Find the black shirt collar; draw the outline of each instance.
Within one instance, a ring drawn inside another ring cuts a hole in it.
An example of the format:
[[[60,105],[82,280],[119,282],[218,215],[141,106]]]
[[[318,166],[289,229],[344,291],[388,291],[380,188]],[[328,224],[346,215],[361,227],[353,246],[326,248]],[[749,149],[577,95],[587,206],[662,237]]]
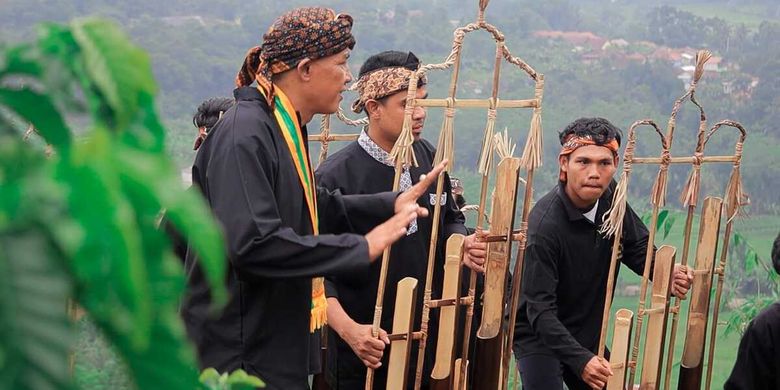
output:
[[[270,109],[264,97],[256,87],[249,86],[235,88],[233,93],[236,101],[258,101],[263,109],[270,114]],[[308,132],[306,123],[301,125],[301,130],[303,134],[306,147],[308,151]],[[299,123],[301,122],[300,112],[296,111],[296,115]]]

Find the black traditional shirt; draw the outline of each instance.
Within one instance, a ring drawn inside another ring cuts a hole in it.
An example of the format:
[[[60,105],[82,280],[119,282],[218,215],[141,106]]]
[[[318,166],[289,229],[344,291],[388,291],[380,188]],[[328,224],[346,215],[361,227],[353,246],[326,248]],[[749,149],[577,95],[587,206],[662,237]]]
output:
[[[750,322],[740,342],[736,361],[730,376],[724,385],[724,390],[775,390],[780,389],[780,302],[776,302],[765,309]]]
[[[387,163],[387,154],[364,135],[361,142],[352,142],[323,162],[316,172],[318,183],[331,190],[338,190],[345,194],[372,194],[393,189],[394,167]],[[419,201],[420,205],[429,209],[430,217],[417,220],[417,229],[392,246],[383,305],[381,328],[391,333],[397,286],[398,282],[406,276],[418,279],[416,308],[414,324],[417,328],[421,321],[422,308],[434,205],[436,201],[435,183]],[[337,298],[348,315],[359,324],[372,324],[381,263],[377,261],[365,272],[338,275],[326,278],[326,296]],[[331,385],[339,389],[364,388],[366,367],[346,343],[331,329],[327,368]],[[433,297],[440,297],[445,244],[448,237],[454,233],[466,234],[465,219],[452,198],[449,178],[445,174],[441,214],[439,221],[439,238],[437,244],[437,254],[434,266]],[[420,175],[431,170],[435,151],[433,146],[425,140],[414,142],[413,147],[419,166],[410,168],[409,173],[412,182],[416,183]],[[425,366],[425,381],[430,375],[435,347],[438,314],[433,310],[431,314]],[[374,389],[384,389],[386,382],[388,351],[383,356],[383,365],[375,374]],[[417,342],[413,342],[407,382],[413,386],[417,357]],[[373,226],[368,225],[358,226],[357,233],[364,233]]]
[[[541,198],[531,211],[528,220],[528,237],[522,285],[522,293],[516,321],[514,351],[518,358],[536,354],[543,354],[555,357],[576,374],[580,374],[585,365],[594,355],[599,341],[613,239],[606,239],[599,231],[603,214],[611,206],[614,188],[614,182],[598,201],[595,223],[586,218],[571,202],[565,192],[563,183]],[[623,224],[622,262],[639,275],[643,273],[649,231],[628,204]]]
[[[263,97],[256,88],[245,87],[235,90],[236,104],[226,112],[199,149],[193,168],[193,183],[201,190],[225,233],[228,260],[226,282],[230,296],[226,306],[216,313],[211,312],[209,288],[193,254],[187,254],[188,293],[182,308],[182,313],[189,335],[196,344],[200,365],[226,372],[241,368],[263,379],[269,389],[308,389],[307,377],[310,372],[310,318],[312,277],[365,272],[369,264],[367,242],[363,236],[355,234],[334,235],[330,234],[313,235],[303,189],[281,131]],[[393,214],[395,194],[344,197],[317,187],[317,199],[321,230],[334,231],[354,230],[350,223],[354,220],[367,224],[377,224]],[[307,137],[305,125],[301,132]]]

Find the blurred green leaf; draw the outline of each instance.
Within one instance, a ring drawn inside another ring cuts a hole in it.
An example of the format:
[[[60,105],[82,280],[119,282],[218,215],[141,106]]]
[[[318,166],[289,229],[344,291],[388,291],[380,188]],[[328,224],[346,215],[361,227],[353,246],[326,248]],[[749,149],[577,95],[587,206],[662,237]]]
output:
[[[14,90],[4,89],[0,88],[0,104],[4,105],[8,108],[12,110],[25,120],[31,123],[47,142],[59,149],[63,149],[69,146],[71,142],[70,132],[63,119],[50,99],[45,95],[40,94],[28,88],[22,88]]]
[[[758,263],[758,257],[756,252],[752,248],[748,248],[745,254],[745,258],[744,262],[745,266],[745,272],[749,273],[753,272],[755,268]]]
[[[115,129],[123,129],[129,125],[139,106],[139,94],[153,95],[157,89],[152,75],[150,61],[147,54],[141,49],[131,43],[126,35],[114,24],[106,20],[94,19],[83,19],[75,21],[71,24],[73,36],[83,53],[86,73],[98,88],[112,110],[115,122],[110,125]]]
[[[72,327],[66,311],[66,299],[70,296],[72,288],[67,272],[57,260],[60,256],[57,250],[42,232],[41,226],[33,230],[29,228],[13,231],[0,229],[0,389],[34,390],[48,388],[66,389],[71,388],[68,357],[74,338]]]

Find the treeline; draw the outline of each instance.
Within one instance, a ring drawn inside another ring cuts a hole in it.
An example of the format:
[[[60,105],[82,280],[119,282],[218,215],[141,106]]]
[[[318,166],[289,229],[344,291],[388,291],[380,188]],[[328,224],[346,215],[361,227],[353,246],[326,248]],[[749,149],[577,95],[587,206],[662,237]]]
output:
[[[658,6],[639,1],[578,1],[556,0],[541,2],[492,0],[486,18],[505,33],[509,49],[547,76],[544,101],[544,168],[535,181],[540,194],[553,185],[556,177],[557,131],[579,116],[605,116],[625,130],[635,119],[651,118],[665,126],[674,99],[685,91],[672,65],[663,61],[632,62],[619,65],[604,59],[585,64],[572,45],[561,41],[537,39],[532,32],[538,30],[590,31],[606,38],[623,38],[630,41],[644,40],[672,47],[710,48],[727,63],[738,65],[718,79],[704,77],[698,95],[711,123],[728,117],[742,122],[750,133],[742,166],[745,183],[756,213],[778,213],[779,197],[773,186],[780,174],[780,158],[777,149],[780,114],[780,47],[775,42],[780,32],[776,4],[770,0],[749,2],[751,7],[764,7],[767,20],[754,28],[717,18],[704,18],[668,5]],[[191,142],[195,134],[189,119],[197,104],[207,97],[231,95],[234,77],[247,49],[258,44],[273,18],[293,6],[322,4],[353,15],[356,21],[354,32],[358,40],[351,62],[353,74],[368,55],[387,49],[412,50],[427,63],[442,62],[450,50],[453,28],[475,20],[477,0],[433,0],[422,2],[407,0],[358,1],[354,0],[311,1],[225,0],[138,1],[80,0],[53,3],[41,0],[9,0],[4,3],[0,23],[3,41],[15,41],[34,34],[32,26],[41,21],[64,21],[86,15],[99,15],[117,20],[150,55],[159,87],[158,109],[169,126],[169,148],[183,167],[192,160]],[[488,97],[495,47],[486,33],[478,32],[466,41],[459,97]],[[461,110],[456,117],[456,170],[468,180],[473,174],[486,113]],[[693,154],[698,114],[688,106],[681,115],[672,153],[679,155]],[[528,98],[534,93],[526,74],[505,64],[503,71],[501,96],[508,98]],[[522,149],[530,120],[530,112],[500,112],[496,129],[506,128]],[[722,194],[728,166],[703,169],[704,193]],[[723,91],[725,78],[742,84],[752,82],[752,76],[759,80],[749,97],[737,98]],[[656,172],[637,168],[631,181],[634,195],[646,194]],[[431,74],[431,96],[443,96],[449,80],[449,71]],[[736,138],[733,134],[712,141],[708,153],[731,153]],[[675,166],[670,177],[670,200],[683,185],[688,171]],[[435,141],[441,121],[441,111],[430,110],[426,136]],[[640,152],[657,154],[656,140],[640,136]],[[712,1],[712,8],[723,5]]]

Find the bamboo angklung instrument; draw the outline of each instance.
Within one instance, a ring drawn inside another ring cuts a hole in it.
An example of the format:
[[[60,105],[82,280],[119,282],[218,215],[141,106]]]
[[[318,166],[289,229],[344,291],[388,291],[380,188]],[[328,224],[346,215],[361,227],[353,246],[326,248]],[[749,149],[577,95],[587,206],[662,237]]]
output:
[[[494,122],[496,116],[491,113],[498,108],[534,108],[537,112],[541,104],[540,99],[512,100],[499,101],[497,97],[499,69],[494,72],[495,95],[488,99],[456,99],[455,92],[463,39],[467,33],[481,29],[490,32],[497,44],[497,51],[506,61],[519,67],[529,75],[540,87],[539,80],[543,78],[522,60],[512,56],[504,43],[504,36],[498,29],[484,21],[484,11],[488,4],[488,0],[479,0],[480,10],[478,21],[455,30],[452,50],[444,63],[422,66],[417,74],[424,74],[430,70],[443,70],[455,66],[451,83],[449,96],[444,99],[434,99],[416,100],[412,94],[407,104],[407,109],[412,109],[417,106],[445,108],[445,120],[437,149],[437,161],[445,157],[452,158],[452,131],[454,112],[456,107],[471,108],[488,108],[488,122]],[[428,263],[428,268],[420,333],[421,337],[418,352],[418,364],[415,381],[415,388],[419,390],[422,380],[422,363],[424,359],[428,330],[429,311],[432,306],[440,307],[450,303],[432,301],[430,295],[433,258],[438,237],[438,231],[433,231],[431,237],[431,242]],[[541,147],[541,129],[532,125],[529,143],[533,140],[531,148],[527,146],[530,161],[540,161]],[[473,294],[453,304],[473,306]],[[440,199],[443,190],[442,173],[437,184],[436,199]],[[434,208],[434,220],[438,217],[437,210],[441,209],[438,201]],[[460,364],[459,371],[465,374],[466,364]],[[405,122],[411,118],[411,110],[405,114]],[[468,351],[468,343],[464,343],[464,349]],[[490,139],[489,134],[486,130],[486,139]],[[540,118],[538,114],[537,122],[540,126]],[[480,210],[480,214],[484,214],[484,210]],[[464,386],[466,381],[461,381]],[[434,224],[434,230],[438,225]]]
[[[627,309],[619,309],[616,313],[612,345],[611,358],[611,366],[614,375],[608,380],[606,390],[625,390],[625,384],[629,352],[629,346],[632,328],[633,312]]]
[[[722,199],[708,196],[703,203],[694,267],[694,280],[692,284],[685,340],[679,374],[678,389],[700,389],[705,338],[709,311],[709,304],[714,262],[718,244],[718,238],[721,219]]]
[[[666,331],[666,322],[669,309],[669,299],[676,251],[674,247],[663,245],[657,250],[653,274],[653,282],[650,308],[643,311],[648,317],[648,323],[640,384],[640,390],[651,390],[658,389],[661,378],[662,361]]]
[[[705,64],[711,57],[711,52],[701,49],[696,56],[696,66],[693,79],[687,94],[693,104],[697,106],[700,112],[699,127],[697,133],[697,142],[691,171],[685,185],[680,200],[687,209],[686,220],[683,233],[683,249],[680,263],[687,272],[688,260],[690,249],[692,224],[700,190],[702,158],[704,151],[704,138],[707,126],[707,120],[703,107],[696,101],[695,94],[696,85],[703,74]],[[666,374],[664,380],[664,388],[669,388],[678,324],[678,317],[681,301],[673,296],[672,301],[672,315],[669,344],[667,353]],[[683,101],[678,99],[672,114],[676,115]]]
[[[402,130],[391,152],[391,157],[395,162],[395,172],[393,184],[393,191],[398,191],[400,182],[400,177],[404,168],[417,164],[412,147],[414,140],[412,132],[412,113],[414,108],[411,103],[416,95],[417,84],[419,77],[419,71],[412,73],[407,94],[403,125]],[[382,309],[390,252],[391,248],[389,246],[383,253],[381,261],[380,272],[376,303],[372,325],[372,335],[378,338],[382,313]],[[374,369],[367,368],[366,382],[365,389],[370,390],[373,388]]]
[[[723,202],[725,215],[727,219],[719,263],[714,272],[718,275],[718,280],[716,285],[710,336],[708,347],[708,354],[705,390],[710,389],[713,366],[713,361],[721,298],[731,233],[734,220],[740,213],[740,207],[748,203],[747,196],[743,191],[740,172],[740,167],[743,145],[746,138],[746,132],[742,125],[730,120],[723,120],[715,125],[708,133],[705,142],[722,126],[730,126],[739,130],[740,136],[735,146],[734,161],[729,181],[726,188]]]
[[[501,372],[500,372],[503,342],[501,335],[503,330],[505,302],[504,297],[506,280],[511,254],[511,246],[513,239],[513,226],[515,215],[517,188],[521,163],[520,158],[506,157],[498,165],[496,175],[496,185],[492,203],[490,231],[485,268],[485,289],[481,325],[477,333],[478,341],[495,348],[483,355],[476,361],[477,367],[474,371],[474,389],[497,389],[500,385]]]
[[[655,123],[650,120],[641,120],[633,123],[628,130],[628,138],[623,157],[623,170],[614,193],[610,209],[603,215],[604,223],[599,231],[607,237],[613,237],[610,264],[607,282],[604,308],[602,316],[602,323],[598,348],[598,357],[604,357],[607,333],[614,289],[614,284],[622,237],[623,224],[627,205],[627,191],[633,165],[636,140],[636,131],[639,126],[647,125],[652,127],[661,139],[662,155],[668,158],[669,146],[666,138]],[[655,190],[661,190],[660,186],[655,186],[653,199],[660,201],[657,197],[662,194],[655,194]],[[665,180],[665,176],[660,173],[658,179]]]
[[[636,372],[636,367],[639,351],[639,345],[645,313],[644,308],[651,265],[653,258],[653,247],[655,240],[659,210],[665,204],[666,188],[669,163],[696,163],[696,158],[673,158],[667,153],[659,159],[647,159],[634,158],[634,164],[647,164],[660,163],[661,167],[653,189],[653,205],[645,264],[640,290],[640,296],[636,319],[637,323],[632,344],[632,352],[630,365],[629,386],[633,385]],[[705,51],[700,51],[697,55],[697,66],[691,84],[684,95],[675,101],[667,126],[666,138],[668,149],[672,146],[674,133],[676,126],[676,117],[684,101],[693,95],[696,85],[703,74],[703,61],[709,54]],[[707,161],[702,158],[702,162]]]

